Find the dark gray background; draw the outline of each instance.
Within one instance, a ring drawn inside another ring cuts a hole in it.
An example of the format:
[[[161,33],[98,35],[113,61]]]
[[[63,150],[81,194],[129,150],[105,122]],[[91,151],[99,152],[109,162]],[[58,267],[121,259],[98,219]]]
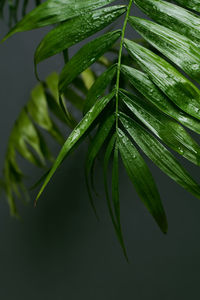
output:
[[[149,299],[156,300],[178,300],[199,299],[200,295],[199,286],[200,264],[200,202],[171,181],[149,162],[158,185],[168,217],[169,225],[169,231],[166,236],[162,235],[155,223],[141,203],[133,189],[123,169],[120,173],[122,222],[124,235],[131,264],[126,263],[114,233],[108,213],[102,186],[101,168],[97,168],[96,180],[101,194],[96,201],[101,221],[97,222],[90,207],[86,190],[83,173],[85,146],[70,157],[58,171],[41,198],[38,207],[34,210],[32,202],[27,206],[18,205],[24,221],[17,221],[10,217],[5,198],[0,197],[0,299],[10,300],[15,299],[28,300],[62,300],[66,299],[75,300],[81,299],[94,300]],[[1,101],[0,126],[1,147],[0,152],[0,163],[2,168],[8,137],[14,121],[21,109],[28,99],[30,90],[36,83],[33,70],[33,56],[35,48],[46,30],[39,31],[18,34],[0,46],[0,97]],[[62,58],[58,56],[42,64],[39,74],[43,77],[53,70],[62,68]],[[36,179],[40,172],[33,167],[27,165],[26,170]],[[0,38],[8,31],[6,25],[1,21]],[[199,178],[199,170],[185,163],[188,168]],[[134,37],[134,33],[129,28],[128,37]]]

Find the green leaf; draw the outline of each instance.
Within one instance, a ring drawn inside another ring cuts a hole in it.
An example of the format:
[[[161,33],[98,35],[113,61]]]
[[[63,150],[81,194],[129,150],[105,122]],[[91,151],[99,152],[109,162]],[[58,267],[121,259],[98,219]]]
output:
[[[52,136],[54,138],[62,145],[64,143],[64,139],[61,133],[55,124],[50,118],[48,111],[48,106],[47,101],[44,90],[42,84],[40,84],[34,88],[31,93],[31,101],[28,102],[27,107],[29,113],[33,120],[42,128],[49,132]]]
[[[200,29],[199,31],[200,21],[199,16],[179,6],[173,4],[166,1],[158,0],[135,0],[135,4],[146,14],[151,18],[162,25],[187,37],[193,41],[199,44],[200,42]],[[187,1],[179,0],[181,5],[185,2],[185,6],[190,5],[192,5],[192,1]],[[194,0],[199,7],[200,12],[200,5],[198,0]],[[198,11],[198,9],[195,10]]]
[[[115,91],[113,91],[113,92],[99,100],[91,109],[85,116],[72,132],[64,144],[55,161],[43,184],[40,190],[36,199],[36,202],[40,196],[53,175],[64,159],[77,144],[80,139],[84,135],[91,125],[106,106],[113,97],[115,93]]]
[[[81,73],[85,70],[91,65],[107,51],[117,40],[120,36],[121,35],[121,31],[117,30],[119,31],[110,32],[101,36],[90,42],[81,48],[64,67],[60,75],[59,85],[59,89],[60,93],[64,92],[64,91],[71,82]]]
[[[58,78],[59,80],[58,74],[54,72],[47,77],[46,80],[47,89],[49,90],[49,94],[46,90],[46,97],[48,105],[48,106],[51,111],[60,121],[64,123],[68,126],[71,127],[71,123],[70,125],[69,122],[66,117],[66,115],[60,105],[58,89]],[[74,99],[75,97],[72,92],[72,94],[67,90],[66,92],[67,96],[71,96],[68,98],[73,99],[76,103],[80,100],[78,99]],[[84,101],[81,98],[82,102]],[[64,98],[63,101],[64,103]]]
[[[83,109],[84,114],[88,112],[90,108],[91,108],[98,99],[98,98],[102,96],[105,90],[109,84],[112,80],[116,73],[117,67],[117,65],[113,65],[109,68],[99,76],[95,82],[90,89],[87,95],[84,107],[84,111]]]
[[[133,95],[128,96],[120,92],[120,97],[124,103],[142,123],[146,125],[154,134],[164,141],[164,143],[181,155],[195,164],[200,166],[200,147],[191,137],[185,130],[182,126],[172,119],[162,113],[155,107],[154,107],[149,103],[143,101],[137,97]]]
[[[117,221],[118,227],[121,228],[120,215],[120,210],[119,193],[119,165],[118,167],[119,159],[119,152],[118,143],[118,139],[117,139],[114,150],[113,166],[112,171],[112,196],[113,204],[115,212],[115,216]]]
[[[95,160],[107,137],[111,130],[115,121],[115,115],[111,115],[102,123],[101,123],[98,131],[91,143],[88,150],[85,167],[85,173],[86,183],[90,200],[92,206],[96,214],[96,212],[95,207],[93,201],[92,193],[90,187],[90,182],[89,178],[91,174],[91,181],[93,182],[92,176],[93,174],[93,168]]]
[[[166,233],[168,228],[166,216],[161,202],[160,197],[153,178],[145,162],[128,137],[125,135],[123,131],[119,129],[118,134],[119,148],[123,163],[130,178],[138,194],[145,205],[154,218],[163,233]]]
[[[175,2],[179,3],[179,4],[188,8],[194,10],[198,12],[200,12],[200,4],[198,0],[188,0],[190,1],[186,0],[175,0]]]
[[[125,257],[128,262],[128,258],[125,245],[124,242],[121,227],[121,225],[119,221],[118,223],[114,215],[111,202],[110,200],[108,188],[107,179],[108,166],[111,155],[114,149],[114,148],[116,141],[116,133],[115,133],[110,140],[108,144],[105,152],[104,161],[104,185],[106,194],[106,198],[110,216],[113,224],[114,229],[116,233],[118,239],[123,251]],[[113,180],[112,178],[112,186],[113,184],[114,178]],[[113,192],[112,195],[113,197]]]
[[[200,198],[200,187],[191,177],[187,172],[169,151],[152,135],[144,128],[136,122],[136,121],[121,113],[120,116],[120,120],[125,128],[129,134],[138,145],[151,160],[166,174],[171,178],[178,184],[198,198]]]
[[[129,22],[149,43],[172,61],[178,66],[186,73],[192,78],[199,82],[200,82],[200,55],[199,46],[195,45],[192,40],[163,26],[154,23],[150,21],[135,17],[130,17]]]
[[[13,28],[8,33],[3,40],[4,41],[9,37],[18,32],[20,32],[34,29],[61,22],[70,19],[88,12],[108,4],[112,3],[115,0],[77,0],[73,1],[69,0],[47,0],[29,13]]]
[[[40,167],[44,165],[44,157],[41,149],[40,140],[38,133],[34,125],[31,121],[26,112],[24,108],[19,117],[14,126],[11,137],[12,143],[14,143],[14,146],[21,156],[32,163]],[[34,155],[37,154],[38,156]],[[26,147],[29,146],[31,147]]]
[[[200,120],[200,92],[197,87],[177,70],[170,64],[162,58],[155,54],[151,51],[137,44],[126,39],[125,42],[125,46],[128,51],[141,67],[147,73],[149,77],[174,103],[184,111]]]
[[[140,71],[139,70],[122,65],[121,70],[123,73],[128,79],[133,86],[142,94],[153,104],[159,109],[165,113],[166,114],[175,119],[198,134],[200,134],[200,121],[192,117],[179,109],[166,97],[164,93],[162,93],[160,89],[151,81],[147,75]]]
[[[41,42],[37,48],[35,54],[35,65],[42,61],[49,57],[61,52],[65,49],[68,48],[92,35],[98,31],[99,31],[111,23],[126,11],[126,6],[114,6],[105,8],[89,13],[82,15],[64,22],[48,33]]]
[[[95,73],[91,68],[87,68],[86,70],[81,73],[81,77],[85,86],[87,90],[88,91],[94,83],[96,78],[96,74]]]
[[[116,140],[116,132],[112,137],[108,143],[105,153],[104,158],[104,166],[103,170],[104,178],[104,184],[106,196],[107,203],[109,211],[113,225],[117,234],[118,237],[118,228],[113,211],[109,195],[108,184],[107,174],[108,172],[108,167],[111,155],[113,151]]]

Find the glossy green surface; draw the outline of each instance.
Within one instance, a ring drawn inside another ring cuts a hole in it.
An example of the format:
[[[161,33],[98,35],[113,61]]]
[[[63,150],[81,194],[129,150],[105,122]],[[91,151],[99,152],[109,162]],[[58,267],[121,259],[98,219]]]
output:
[[[200,166],[200,148],[198,145],[185,130],[182,126],[172,119],[165,115],[154,106],[147,102],[133,95],[126,95],[120,91],[120,97],[124,103],[139,120],[145,125],[158,137],[168,146],[175,151],[181,155],[195,164]]]
[[[200,187],[176,160],[172,154],[160,143],[159,139],[170,148],[195,164],[200,166],[200,147],[178,122],[200,134],[200,90],[180,72],[179,67],[192,78],[200,83],[200,17],[190,11],[166,1],[156,0],[130,0],[124,5],[102,7],[115,1],[113,0],[47,0],[30,13],[9,32],[5,39],[15,33],[54,24],[54,27],[41,42],[35,53],[35,70],[38,62],[60,52],[63,54],[65,65],[59,77],[55,74],[39,85],[32,93],[31,100],[22,111],[14,127],[10,140],[5,163],[4,182],[0,181],[0,185],[4,184],[12,212],[16,213],[13,193],[18,195],[23,174],[19,168],[15,156],[18,151],[27,161],[44,167],[46,160],[54,161],[40,132],[39,126],[63,146],[51,168],[40,183],[44,182],[37,198],[38,199],[57,169],[68,155],[92,132],[85,168],[86,181],[92,206],[96,214],[92,197],[94,189],[94,164],[98,154],[106,146],[104,157],[104,181],[109,212],[118,238],[127,259],[120,222],[119,171],[120,153],[124,165],[132,182],[145,205],[153,216],[163,232],[167,232],[167,221],[157,188],[150,172],[142,157],[135,147],[135,142],[151,160],[172,179],[196,196],[200,196]],[[116,20],[125,11],[126,13],[121,30],[110,32],[111,28],[86,44],[73,56],[68,52],[68,48],[91,36]],[[47,109],[62,122],[73,130],[65,142]],[[128,21],[143,37],[135,43],[125,39]],[[130,17],[131,9],[134,3],[157,23],[135,17]],[[78,125],[68,109],[68,101],[85,115]],[[109,161],[112,161],[112,194],[109,195],[107,179]],[[194,9],[198,2],[192,1],[176,0],[181,4]],[[102,64],[104,72],[99,76],[97,66],[90,67],[95,63]],[[135,92],[140,94],[139,98],[127,92],[133,86]],[[122,63],[132,66],[137,66],[138,70],[122,65]],[[123,53],[123,45],[127,49],[130,56]],[[109,50],[114,56],[103,56]],[[105,96],[106,92],[111,90],[115,86],[113,92]],[[120,38],[119,44],[114,43]],[[148,48],[141,47],[140,43]]]
[[[200,82],[200,54],[199,47],[196,45],[189,39],[171,30],[147,20],[135,17],[130,17],[129,22],[137,31],[141,35],[153,46],[178,66],[186,73],[192,78],[199,82]]]
[[[158,0],[135,0],[136,5],[146,14],[151,18],[162,25],[191,39],[193,42],[200,43],[200,17],[189,11],[179,6],[173,4],[166,1]],[[191,3],[192,1],[185,0],[186,3]]]
[[[173,103],[149,78],[146,74],[136,69],[123,65],[122,64],[121,69],[121,70],[131,84],[153,104],[163,112],[171,117],[175,119],[185,126],[197,133],[200,134],[200,121],[187,114],[181,110],[175,105]]]
[[[189,80],[184,76],[174,67],[162,58],[155,54],[151,51],[135,43],[125,39],[125,46],[128,51],[141,67],[148,75],[149,77],[174,103],[184,111],[200,120],[200,92],[198,88]]]
[[[61,52],[65,49],[70,47],[75,44],[81,41],[107,26],[114,21],[126,11],[126,6],[110,6],[112,7],[105,8],[89,13],[82,15],[64,22],[48,33],[41,42],[37,48],[35,54],[35,62],[36,64],[45,59],[56,54]]]
[[[81,138],[84,135],[91,125],[106,106],[113,97],[115,93],[115,91],[113,91],[113,92],[106,96],[100,99],[90,110],[80,122],[72,132],[64,144],[59,153],[50,171],[45,179],[45,180],[38,194],[37,199],[39,198],[46,186],[57,169],[66,157],[70,152],[76,146],[78,142]]]
[[[19,32],[30,30],[61,22],[72,18],[87,12],[103,6],[113,2],[115,0],[73,0],[75,1],[67,0],[47,0],[37,7],[23,18],[19,23],[17,23],[15,27],[11,29],[7,35],[5,36],[4,40],[16,33]]]
[[[167,220],[160,198],[156,185],[147,165],[129,138],[125,135],[123,131],[119,129],[118,134],[118,138],[119,148],[123,163],[125,167],[129,177],[133,184],[138,194],[145,205],[154,218],[161,230],[166,234],[168,226],[167,224]]]
[[[64,92],[64,91],[71,82],[81,73],[85,70],[91,65],[107,51],[119,38],[121,34],[121,31],[117,30],[119,31],[110,32],[101,36],[90,42],[81,48],[64,67],[60,75],[59,84],[59,89],[60,93]]]
[[[200,187],[169,151],[151,134],[143,127],[134,120],[130,118],[123,114],[120,114],[120,120],[124,127],[133,139],[143,151],[162,171],[185,189],[200,199]]]

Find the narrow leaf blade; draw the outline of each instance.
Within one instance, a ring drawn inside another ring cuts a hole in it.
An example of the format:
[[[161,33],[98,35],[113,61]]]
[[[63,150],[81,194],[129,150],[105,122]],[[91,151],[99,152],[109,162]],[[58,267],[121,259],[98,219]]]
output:
[[[199,16],[187,10],[180,6],[175,5],[169,2],[160,0],[135,0],[135,4],[146,14],[152,19],[158,23],[189,38],[198,44],[200,43],[200,30],[199,32],[200,21]],[[198,0],[191,1],[185,0],[176,0],[177,4],[178,2],[186,7],[190,5],[195,9],[194,2],[199,8],[195,10],[200,12],[200,5]]]
[[[86,98],[84,108],[84,114],[88,112],[88,111],[94,104],[103,93],[107,87],[108,85],[112,80],[116,73],[117,67],[116,65],[113,65],[100,75],[92,86],[89,91]]]
[[[29,13],[18,23],[17,23],[15,27],[10,30],[3,40],[3,41],[14,34],[20,32],[34,29],[58,23],[72,18],[105,5],[112,3],[115,0],[90,0],[86,1],[80,0],[73,1],[69,0],[47,0]]]
[[[125,46],[128,51],[131,55],[138,63],[141,67],[148,75],[153,82],[168,96],[171,101],[172,101],[179,107],[188,114],[200,119],[200,92],[198,88],[189,80],[184,76],[170,64],[162,58],[155,54],[151,51],[135,43],[125,39]]]
[[[99,31],[111,23],[126,11],[126,8],[123,6],[113,6],[111,7],[105,8],[89,13],[82,15],[64,22],[52,30],[46,35],[37,48],[35,54],[35,65],[42,61],[74,45],[90,36]]]
[[[191,137],[180,124],[163,114],[158,110],[147,102],[142,101],[142,100],[135,96],[131,95],[128,96],[120,92],[120,97],[124,103],[143,124],[144,124],[157,136],[167,145],[172,149],[181,155],[195,164],[200,166],[200,147]]]
[[[118,136],[119,144],[119,148],[123,163],[130,178],[138,194],[145,205],[154,218],[163,233],[166,233],[168,227],[167,223],[167,219],[162,205],[159,194],[152,176],[146,164],[141,156],[127,136],[123,132],[123,131],[119,129]]]
[[[200,56],[199,47],[190,39],[163,26],[157,24],[153,22],[136,17],[130,17],[129,22],[138,33],[154,47],[167,57],[178,66],[187,74],[192,78],[198,82],[200,82]]]
[[[198,198],[200,198],[200,186],[195,181],[168,150],[152,135],[144,128],[140,125],[134,120],[123,114],[120,115],[120,120],[125,128],[129,134],[138,145],[149,158],[167,175],[178,184]]]
[[[98,131],[91,143],[89,147],[85,165],[85,173],[86,183],[90,200],[92,206],[95,213],[96,215],[96,211],[93,200],[92,193],[90,186],[90,175],[92,178],[92,171],[94,164],[96,158],[106,139],[112,128],[115,121],[115,116],[111,115],[102,123],[101,123]],[[91,181],[93,182],[93,178]]]
[[[167,97],[149,78],[146,74],[136,69],[126,66],[122,65],[121,70],[126,77],[135,88],[147,99],[154,105],[163,112],[181,123],[195,132],[199,134],[200,134],[200,121],[182,111],[175,105]]]
[[[97,117],[113,97],[115,93],[115,91],[112,92],[112,93],[98,101],[85,116],[72,132],[64,144],[53,165],[44,182],[40,190],[36,199],[36,202],[40,196],[53,175],[64,159],[75,146]]]
[[[60,75],[59,84],[59,89],[60,93],[63,93],[67,86],[81,73],[85,70],[91,65],[107,51],[117,40],[120,36],[121,35],[121,31],[117,30],[119,31],[110,32],[101,36],[90,42],[81,48],[78,52],[65,66],[62,71]]]

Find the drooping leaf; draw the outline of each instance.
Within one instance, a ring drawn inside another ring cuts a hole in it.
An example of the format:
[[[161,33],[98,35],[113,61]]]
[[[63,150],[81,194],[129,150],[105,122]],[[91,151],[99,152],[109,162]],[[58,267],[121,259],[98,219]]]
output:
[[[118,139],[117,139],[114,150],[113,164],[112,173],[112,197],[115,214],[115,215],[119,228],[121,227],[120,220],[120,210],[119,193],[119,165],[118,167],[119,159],[119,152],[118,143]]]
[[[159,141],[144,128],[134,120],[124,114],[120,114],[120,120],[125,128],[129,134],[138,145],[151,160],[166,174],[170,177],[177,183],[194,195],[200,199],[200,187],[191,177],[188,173],[175,158]]]
[[[35,65],[42,61],[49,57],[61,52],[65,49],[70,47],[75,44],[81,41],[107,26],[126,11],[126,6],[110,6],[112,7],[105,8],[89,13],[82,15],[64,22],[52,30],[46,35],[37,48],[35,54]]]
[[[166,216],[161,202],[160,197],[153,178],[145,162],[128,137],[124,133],[123,131],[119,129],[118,134],[119,148],[123,163],[130,178],[138,194],[145,205],[156,221],[163,233],[166,233],[168,228]]]
[[[199,82],[200,82],[200,57],[199,46],[193,43],[191,39],[177,33],[163,26],[157,24],[153,22],[136,17],[130,17],[129,22],[137,31],[141,35],[153,46],[178,66],[192,78]]]
[[[48,88],[50,93],[46,93],[46,95],[48,106],[52,113],[62,122],[71,127],[72,124],[71,124],[67,121],[66,116],[62,109],[60,105],[58,89],[58,82],[59,78],[57,73],[55,72],[51,74],[46,78],[47,89]],[[75,107],[82,111],[82,106],[83,108],[84,103],[83,99],[73,90],[69,88],[65,91],[65,96],[66,100],[70,101]],[[75,121],[75,120],[71,115],[70,117],[71,119]]]
[[[31,95],[32,101],[28,102],[27,106],[28,112],[34,121],[41,127],[50,133],[54,139],[55,138],[61,145],[64,143],[64,139],[61,133],[55,124],[50,118],[48,111],[48,106],[44,90],[41,84],[39,84],[36,88],[32,90]]]
[[[115,116],[111,115],[101,124],[97,133],[91,143],[88,150],[85,167],[85,175],[88,192],[90,199],[90,201],[95,212],[96,212],[95,207],[93,201],[92,192],[90,188],[90,175],[92,178],[93,172],[93,166],[96,158],[105,141],[109,134],[111,129],[113,126],[115,120]],[[93,182],[93,180],[91,177],[91,182]]]
[[[88,1],[78,0],[74,1],[68,0],[47,0],[33,10],[29,13],[18,23],[17,23],[15,27],[10,30],[3,40],[3,41],[14,34],[18,32],[26,31],[58,23],[75,17],[83,14],[87,12],[111,3],[115,0],[86,0]]]
[[[83,109],[84,114],[88,112],[88,111],[94,104],[103,93],[115,75],[116,74],[117,66],[115,65],[113,65],[109,68],[99,76],[95,82],[90,89],[87,95],[84,107],[84,111]]]
[[[92,64],[108,50],[117,40],[120,36],[121,35],[121,31],[117,30],[119,31],[110,32],[101,36],[90,42],[81,48],[64,67],[60,75],[59,85],[59,89],[60,93],[64,92],[64,91],[71,82],[82,72],[86,69]]]
[[[103,169],[104,179],[104,183],[106,198],[108,207],[112,222],[116,232],[118,233],[118,228],[113,211],[112,206],[110,199],[108,187],[108,180],[107,175],[108,171],[108,167],[111,155],[113,151],[116,140],[116,132],[112,137],[108,143],[105,153],[104,158],[104,165]]]
[[[81,138],[102,111],[113,97],[115,93],[115,91],[114,91],[108,95],[104,97],[95,104],[85,116],[72,132],[64,144],[55,161],[43,184],[38,194],[36,201],[40,196],[48,183],[53,175],[64,159],[76,145]]]
[[[124,103],[143,124],[144,124],[157,136],[167,145],[172,149],[181,155],[195,164],[200,166],[200,147],[185,130],[182,126],[172,119],[165,115],[155,107],[153,107],[150,103],[143,101],[139,98],[133,95],[126,95],[120,91],[120,97]]]
[[[31,121],[25,110],[26,109],[23,109],[18,119],[15,123],[12,134],[12,141],[15,145],[16,150],[20,153],[21,156],[25,158],[25,159],[38,166],[42,166],[44,163],[44,158],[41,147],[40,146],[40,139],[37,131],[34,125]],[[32,150],[29,148],[31,146]]]
[[[179,6],[173,4],[166,1],[158,0],[135,0],[135,4],[146,14],[151,18],[162,25],[189,38],[190,39],[195,42],[200,43],[200,29],[199,31],[200,21],[199,16]],[[186,0],[185,3],[191,5],[192,5],[192,0],[188,1]],[[197,5],[199,5],[199,12],[200,10],[200,5],[198,0],[195,0]],[[180,4],[182,1],[182,5],[185,2],[180,0]],[[175,1],[178,2],[179,0]],[[198,11],[198,9],[195,10]]]
[[[39,167],[45,167],[47,161],[52,162],[53,158],[41,131],[45,131],[51,135],[53,139],[63,145],[64,140],[60,131],[53,120],[49,110],[60,120],[64,122],[65,126],[68,124],[63,112],[60,107],[58,93],[58,74],[52,73],[43,84],[39,84],[33,89],[29,100],[20,113],[13,127],[9,138],[4,165],[2,182],[4,182],[3,186],[9,203],[11,214],[17,216],[17,210],[15,202],[16,197],[24,201],[27,197],[27,191],[25,188],[24,183],[25,175],[18,165],[17,159],[19,154],[25,159],[31,163]]]
[[[126,77],[135,88],[142,94],[153,104],[162,111],[166,114],[175,119],[181,123],[195,132],[200,134],[200,121],[189,115],[184,112],[175,106],[165,95],[149,78],[146,74],[136,69],[128,67],[129,66],[122,65],[121,70]]]
[[[116,132],[112,137],[108,143],[105,153],[104,160],[104,165],[103,169],[104,177],[104,184],[106,196],[107,203],[109,211],[109,212],[113,225],[115,231],[118,239],[123,251],[125,257],[128,262],[128,258],[125,245],[124,242],[121,228],[121,224],[118,222],[117,221],[115,216],[113,210],[110,198],[108,189],[107,176],[108,170],[108,166],[111,156],[112,153],[115,148],[116,138]]]
[[[125,39],[125,46],[128,51],[141,67],[147,73],[150,78],[174,103],[184,111],[200,120],[200,92],[198,88],[189,80],[170,64],[162,58],[155,54],[151,51],[135,43]]]
[[[81,77],[85,86],[87,90],[88,91],[94,83],[96,79],[96,75],[94,71],[93,72],[92,68],[88,67],[90,68],[88,68],[81,73]]]

